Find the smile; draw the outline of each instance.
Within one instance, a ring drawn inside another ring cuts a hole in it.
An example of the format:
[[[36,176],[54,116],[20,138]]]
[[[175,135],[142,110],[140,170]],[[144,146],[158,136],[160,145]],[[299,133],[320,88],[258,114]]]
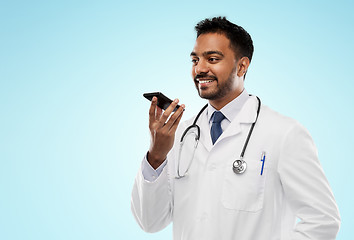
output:
[[[197,82],[198,80],[199,84],[203,84],[212,82],[215,80],[201,80],[197,79]]]

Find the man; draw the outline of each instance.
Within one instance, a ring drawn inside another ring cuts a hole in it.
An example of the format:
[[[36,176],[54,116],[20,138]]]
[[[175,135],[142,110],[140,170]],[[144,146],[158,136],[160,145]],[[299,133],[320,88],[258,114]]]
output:
[[[178,103],[177,99],[163,112],[157,105],[157,98],[152,99],[149,115],[149,126],[151,134],[151,145],[136,178],[132,194],[132,211],[139,225],[147,232],[155,232],[165,228],[172,220],[174,239],[239,239],[243,240],[274,239],[335,239],[340,225],[339,213],[331,190],[319,162],[314,144],[307,130],[294,120],[279,114],[261,104],[257,97],[249,95],[244,88],[244,79],[253,55],[253,45],[250,35],[241,27],[230,22],[224,18],[219,17],[211,19],[206,19],[196,25],[197,37],[191,56],[193,65],[192,76],[200,97],[208,99],[208,104],[198,117],[179,124],[185,107],[183,104],[174,114],[172,111]],[[183,133],[195,120],[200,129],[200,140],[196,142],[194,137],[199,136],[196,126],[185,134]],[[182,146],[180,140],[183,134]]]

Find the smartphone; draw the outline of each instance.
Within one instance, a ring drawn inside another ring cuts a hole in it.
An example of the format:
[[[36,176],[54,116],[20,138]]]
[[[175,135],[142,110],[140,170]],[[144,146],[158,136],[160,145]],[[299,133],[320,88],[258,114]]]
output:
[[[172,102],[172,100],[164,95],[163,93],[159,92],[153,92],[149,93],[144,93],[143,96],[149,100],[151,101],[154,96],[157,97],[158,101],[157,102],[157,106],[164,110],[166,110],[168,107]],[[172,111],[175,112],[180,106],[181,105],[177,105],[175,109]]]

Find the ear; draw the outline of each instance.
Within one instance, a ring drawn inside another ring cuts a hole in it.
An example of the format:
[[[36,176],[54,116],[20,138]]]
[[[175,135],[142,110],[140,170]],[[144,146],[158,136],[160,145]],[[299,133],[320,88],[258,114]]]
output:
[[[246,73],[250,64],[249,58],[247,57],[243,57],[240,59],[239,60],[237,64],[238,65],[237,72],[237,76],[240,77],[244,76]]]

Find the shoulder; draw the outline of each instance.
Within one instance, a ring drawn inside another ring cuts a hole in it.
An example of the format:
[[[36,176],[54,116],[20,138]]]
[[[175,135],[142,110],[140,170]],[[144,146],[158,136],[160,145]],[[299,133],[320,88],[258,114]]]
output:
[[[197,118],[198,118],[197,125],[199,126],[201,125],[201,121],[206,120],[203,118],[205,118],[207,110],[206,111],[205,106],[203,106],[198,112],[197,114],[193,115],[186,120],[181,121],[177,129],[176,136],[178,137],[182,135],[185,130],[191,126],[192,126],[196,119]]]
[[[282,136],[288,135],[290,133],[288,132],[299,131],[308,132],[307,130],[301,123],[294,119],[290,117],[283,115],[276,111],[265,105],[262,105],[260,112],[258,122],[259,120],[259,124],[263,126],[267,131],[278,134]]]
[[[202,120],[207,114],[208,109],[207,108],[208,105],[203,105],[205,106],[201,106],[199,110],[197,110],[198,112],[182,122],[181,126],[184,126],[186,128],[194,123],[196,119],[198,119],[197,121],[199,124]]]
[[[260,114],[259,118],[261,118],[265,121],[273,121],[282,125],[291,125],[298,124],[298,121],[292,118],[282,114],[272,109],[266,105],[262,105],[261,107]]]
[[[180,139],[181,136],[186,129],[193,124],[194,120],[196,116],[196,115],[193,116],[186,120],[181,119],[183,120],[179,123],[179,124],[176,131],[176,138],[179,139]]]

